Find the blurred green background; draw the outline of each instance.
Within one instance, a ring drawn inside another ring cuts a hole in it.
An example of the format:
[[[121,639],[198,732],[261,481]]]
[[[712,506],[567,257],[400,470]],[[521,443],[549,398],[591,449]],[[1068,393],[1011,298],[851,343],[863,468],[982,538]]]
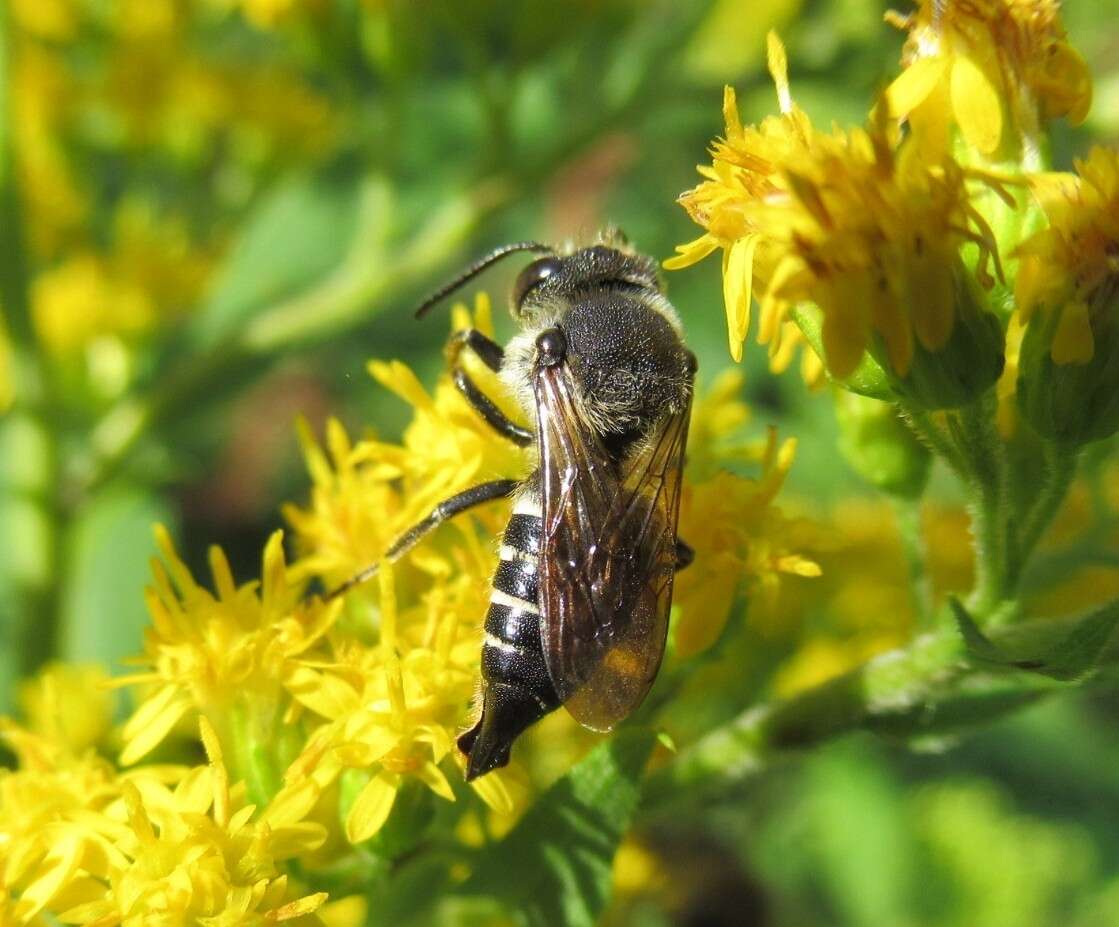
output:
[[[735,85],[745,120],[758,120],[777,108],[763,58],[766,31],[776,27],[788,44],[794,96],[817,124],[858,123],[895,70],[903,36],[881,20],[887,6],[870,0],[665,2],[389,2],[336,0],[6,0],[0,24],[5,87],[0,235],[0,405],[0,711],[16,712],[18,682],[49,659],[113,664],[140,649],[152,521],[169,524],[190,566],[203,575],[207,545],[223,545],[239,578],[252,577],[283,500],[305,500],[308,486],[292,423],[301,414],[317,429],[333,414],[352,431],[397,436],[409,410],[366,376],[368,358],[402,358],[430,385],[441,370],[446,321],[410,318],[417,301],[469,259],[496,244],[528,238],[557,242],[617,223],[641,250],[661,258],[696,232],[675,201],[721,128],[721,85]],[[1081,693],[1050,700],[962,744],[935,743],[917,754],[868,738],[848,739],[755,781],[742,793],[645,819],[618,861],[618,894],[606,920],[614,924],[1097,925],[1119,923],[1119,699]],[[825,521],[838,509],[866,504],[871,491],[838,460],[831,398],[807,390],[793,372],[775,379],[755,346],[744,361],[754,436],[771,423],[800,442],[785,506]],[[1091,143],[1119,137],[1119,1],[1080,0],[1065,7],[1065,25],[1096,74],[1096,103],[1084,127],[1053,126],[1054,164],[1064,168]],[[713,263],[670,276],[669,288],[700,361],[703,383],[729,364],[718,270]],[[864,624],[889,639],[890,603],[904,594],[905,574],[877,575],[863,565],[853,582],[887,584],[859,601],[885,605]],[[834,641],[833,610],[822,594],[810,602],[805,634],[779,646],[814,661],[813,632]],[[483,280],[499,309],[515,268],[511,262]],[[891,511],[871,508],[891,551],[898,547]],[[950,480],[939,478],[935,504],[958,505]],[[842,639],[864,651],[863,626]],[[1114,568],[1091,579],[1119,587]]]

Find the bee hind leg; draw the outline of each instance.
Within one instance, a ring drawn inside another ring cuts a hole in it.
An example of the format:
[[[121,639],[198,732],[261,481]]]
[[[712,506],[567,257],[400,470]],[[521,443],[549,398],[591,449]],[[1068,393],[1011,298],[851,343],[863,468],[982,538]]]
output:
[[[675,570],[678,572],[686,568],[693,562],[695,555],[694,549],[688,544],[677,537],[675,552],[676,557]]]
[[[403,533],[388,549],[382,559],[358,572],[325,595],[325,600],[330,601],[344,594],[352,588],[376,576],[382,562],[394,562],[410,550],[425,536],[444,522],[471,508],[496,499],[509,496],[521,485],[521,480],[501,479],[479,484],[442,501],[422,520]]]

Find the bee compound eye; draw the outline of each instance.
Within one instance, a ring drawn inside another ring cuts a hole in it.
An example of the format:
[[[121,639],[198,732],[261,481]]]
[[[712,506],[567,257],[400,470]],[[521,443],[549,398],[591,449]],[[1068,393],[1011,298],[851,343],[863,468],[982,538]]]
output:
[[[513,304],[518,313],[521,311],[522,304],[527,294],[537,286],[558,272],[561,268],[561,260],[555,257],[546,257],[534,261],[522,270],[515,281],[513,292]]]
[[[550,366],[560,363],[564,358],[567,348],[567,342],[564,333],[558,328],[551,328],[544,331],[537,337],[536,342],[539,363],[545,366]]]

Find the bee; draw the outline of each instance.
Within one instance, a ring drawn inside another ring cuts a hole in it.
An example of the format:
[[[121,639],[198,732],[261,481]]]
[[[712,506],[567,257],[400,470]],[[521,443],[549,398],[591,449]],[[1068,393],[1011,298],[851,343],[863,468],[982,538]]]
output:
[[[538,465],[525,480],[495,480],[472,487],[443,502],[391,546],[383,559],[395,561],[442,522],[483,503],[511,496],[512,513],[501,540],[500,557],[485,618],[481,662],[481,711],[475,724],[458,738],[468,781],[507,764],[514,741],[533,724],[562,705],[586,728],[607,732],[640,705],[656,677],[664,652],[675,571],[691,562],[692,551],[676,534],[696,357],[684,344],[680,320],[663,292],[654,261],[633,251],[618,232],[605,232],[589,247],[556,249],[532,241],[506,245],[480,259],[430,297],[417,311],[417,318],[499,260],[523,251],[542,254],[518,273],[509,306],[521,329],[505,349],[476,329],[457,332],[448,351],[455,388],[497,433],[520,446],[536,446]],[[469,350],[502,379],[534,427],[529,429],[512,422],[471,379],[459,360]],[[335,597],[377,572],[375,564],[330,593]]]

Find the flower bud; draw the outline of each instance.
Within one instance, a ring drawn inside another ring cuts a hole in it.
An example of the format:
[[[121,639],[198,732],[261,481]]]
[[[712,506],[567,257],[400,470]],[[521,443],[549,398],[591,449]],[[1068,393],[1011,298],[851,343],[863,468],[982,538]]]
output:
[[[957,408],[975,400],[995,384],[1003,371],[1005,340],[1002,325],[996,315],[989,310],[984,292],[970,273],[957,261],[953,269],[954,319],[951,331],[943,346],[935,349],[927,348],[919,339],[914,342],[912,360],[904,376],[900,376],[892,365],[884,343],[878,338],[871,352],[884,368],[891,386],[899,395],[915,405],[928,410]]]
[[[1043,437],[1071,445],[1079,445],[1105,438],[1119,430],[1119,280],[1108,280],[1096,291],[1091,305],[1073,302],[1054,310],[1034,313],[1026,330],[1020,354],[1017,399],[1021,414]]]
[[[839,448],[844,458],[858,474],[874,486],[890,494],[906,498],[920,497],[927,482],[932,459],[930,451],[918,440],[912,431],[900,418],[895,405],[842,390],[835,390],[836,414],[840,430]]]

